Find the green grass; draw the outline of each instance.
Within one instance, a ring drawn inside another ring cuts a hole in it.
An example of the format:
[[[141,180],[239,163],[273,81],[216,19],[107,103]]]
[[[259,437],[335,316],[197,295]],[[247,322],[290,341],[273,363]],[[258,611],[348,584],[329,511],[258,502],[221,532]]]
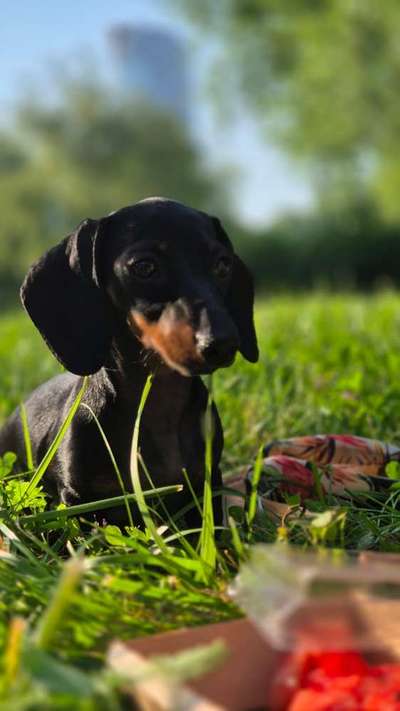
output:
[[[234,575],[249,543],[257,539],[272,541],[279,537],[304,545],[332,545],[355,549],[400,550],[400,513],[396,491],[384,505],[377,497],[344,506],[333,500],[315,502],[312,518],[295,517],[284,527],[277,528],[271,520],[255,516],[249,531],[237,526],[227,531],[215,550],[206,532],[213,529],[209,521],[203,528],[199,543],[207,561],[203,562],[191,539],[180,540],[172,529],[165,533],[160,550],[159,532],[149,527],[121,532],[113,527],[83,536],[76,519],[59,516],[58,523],[34,514],[34,521],[7,517],[0,524],[4,555],[0,562],[0,640],[6,652],[0,687],[0,709],[13,708],[80,708],[77,704],[79,681],[72,672],[84,672],[93,686],[81,709],[120,708],[110,680],[106,692],[99,690],[99,680],[106,678],[102,666],[107,643],[114,637],[128,638],[183,626],[230,618],[240,613],[226,596],[227,583]],[[214,395],[224,425],[225,441],[223,468],[225,474],[254,460],[260,445],[278,437],[324,432],[353,433],[400,443],[400,296],[391,292],[368,297],[323,295],[269,298],[257,306],[257,321],[261,358],[255,367],[239,359],[231,369],[217,373],[213,380]],[[34,386],[60,370],[26,317],[19,313],[0,318],[0,422]],[[68,556],[84,555],[86,563],[56,611],[49,605],[66,561],[59,554],[68,540]],[[72,678],[71,686],[58,693],[53,689],[59,670],[50,670],[45,680],[40,675],[42,654],[51,654]],[[9,661],[17,647],[16,617],[27,621],[21,635],[21,651],[13,655],[23,666],[16,670]],[[43,626],[47,632],[45,649],[37,642],[43,639]],[[141,500],[144,513],[152,509]]]

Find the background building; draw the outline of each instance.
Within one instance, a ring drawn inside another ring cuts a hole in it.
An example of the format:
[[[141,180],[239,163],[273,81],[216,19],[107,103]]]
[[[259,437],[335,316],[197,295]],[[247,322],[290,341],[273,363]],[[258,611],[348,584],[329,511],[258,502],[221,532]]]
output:
[[[119,82],[122,88],[164,110],[168,111],[181,121],[187,123],[189,119],[189,79],[187,65],[187,52],[183,40],[174,32],[154,26],[121,24],[113,27],[108,34],[117,69]]]

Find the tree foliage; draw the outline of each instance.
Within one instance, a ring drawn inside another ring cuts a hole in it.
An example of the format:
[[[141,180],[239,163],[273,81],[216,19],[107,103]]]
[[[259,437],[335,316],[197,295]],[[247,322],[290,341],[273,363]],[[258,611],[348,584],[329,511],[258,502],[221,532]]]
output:
[[[361,202],[338,210],[333,208],[307,215],[286,216],[267,229],[252,236],[243,236],[241,252],[251,270],[260,289],[272,292],[290,289],[307,289],[321,286],[336,289],[356,289],[391,288],[400,286],[399,264],[400,260],[400,228],[396,225],[383,223],[378,210],[369,202]]]
[[[216,181],[208,175],[201,162],[197,149],[183,127],[170,116],[148,106],[116,97],[100,86],[81,81],[64,83],[59,102],[51,104],[45,100],[31,100],[17,107],[13,134],[3,132],[0,136],[0,273],[3,291],[9,282],[20,278],[26,268],[45,249],[60,239],[86,217],[97,217],[151,195],[165,195],[191,204],[201,209],[216,210],[220,194],[216,187]]]
[[[181,5],[192,10],[193,16],[207,27],[224,37],[228,51],[229,73],[237,76],[249,102],[261,117],[269,119],[269,136],[272,126],[282,145],[294,155],[306,160],[315,170],[315,184],[320,196],[329,192],[344,203],[354,193],[368,193],[388,219],[400,218],[400,204],[397,197],[400,189],[400,163],[398,147],[400,127],[400,55],[399,46],[400,24],[400,4],[395,0],[378,3],[374,0],[221,0],[220,4],[205,0],[200,4],[193,0]],[[227,83],[220,81],[220,91]]]

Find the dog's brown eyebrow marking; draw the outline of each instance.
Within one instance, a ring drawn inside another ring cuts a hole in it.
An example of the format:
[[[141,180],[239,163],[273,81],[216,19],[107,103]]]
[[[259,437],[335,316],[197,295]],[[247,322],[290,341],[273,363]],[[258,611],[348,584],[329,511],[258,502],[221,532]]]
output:
[[[194,331],[191,325],[185,319],[175,319],[168,313],[160,318],[158,322],[150,322],[138,311],[132,309],[128,316],[128,323],[144,346],[157,352],[168,365],[184,375],[190,374],[186,364],[192,362],[200,363],[203,359],[197,348]]]

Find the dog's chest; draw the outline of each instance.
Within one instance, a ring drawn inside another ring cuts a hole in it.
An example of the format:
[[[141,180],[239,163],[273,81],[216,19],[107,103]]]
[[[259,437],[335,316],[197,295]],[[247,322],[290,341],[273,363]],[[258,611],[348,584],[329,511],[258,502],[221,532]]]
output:
[[[162,383],[158,383],[149,397],[142,417],[140,439],[139,441],[144,462],[154,481],[162,483],[180,483],[185,481],[183,470],[185,468],[192,480],[203,479],[204,473],[203,437],[201,431],[201,423],[203,412],[197,393],[198,383],[191,381],[183,380],[183,387],[171,388]]]
[[[157,426],[144,422],[140,442],[141,451],[146,467],[155,481],[167,483],[185,483],[184,468],[194,483],[198,480],[203,480],[204,472],[204,450],[200,422],[193,413],[187,412],[183,418],[175,420],[167,415],[163,418],[158,417]]]
[[[140,423],[139,438],[139,460],[142,460],[154,486],[163,486],[176,483],[185,483],[184,469],[186,470],[195,488],[201,487],[204,476],[204,445],[201,430],[202,413],[197,404],[176,401],[163,393],[156,393],[154,397],[148,401]],[[131,489],[131,481],[130,466],[132,438],[137,408],[124,405],[107,409],[106,415],[101,418],[102,426],[126,486]],[[87,458],[98,463],[90,484],[96,489],[96,495],[108,496],[119,493],[117,477],[103,441],[98,432],[93,431]],[[143,488],[150,488],[143,466],[141,467]]]

